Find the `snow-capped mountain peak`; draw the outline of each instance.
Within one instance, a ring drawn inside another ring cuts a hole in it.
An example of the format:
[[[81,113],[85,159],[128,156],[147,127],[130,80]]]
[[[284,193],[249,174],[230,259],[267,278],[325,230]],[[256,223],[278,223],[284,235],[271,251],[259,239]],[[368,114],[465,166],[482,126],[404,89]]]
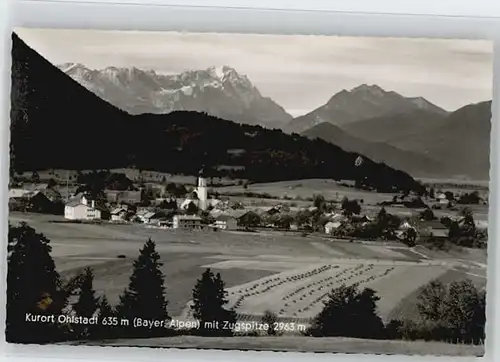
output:
[[[99,70],[91,70],[80,64],[63,64],[58,67],[83,86],[110,103],[132,114],[147,113],[167,113],[178,110],[187,110],[203,112],[240,123],[259,124],[264,126],[281,127],[293,118],[285,110],[270,99],[263,97],[246,75],[239,74],[235,69],[227,65],[213,66],[209,68],[200,70],[188,70],[178,74],[161,74],[151,70],[142,70],[135,67],[123,68],[112,66]]]
[[[227,67],[223,66],[213,66],[207,69],[207,70],[210,74],[213,77],[218,79],[222,81],[224,78],[226,74],[225,69]]]

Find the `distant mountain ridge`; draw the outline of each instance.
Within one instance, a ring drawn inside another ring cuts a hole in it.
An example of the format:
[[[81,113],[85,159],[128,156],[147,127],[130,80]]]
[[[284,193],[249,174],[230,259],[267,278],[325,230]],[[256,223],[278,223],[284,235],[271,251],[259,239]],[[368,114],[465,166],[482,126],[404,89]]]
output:
[[[356,137],[364,139],[373,142],[384,142],[389,143],[392,141],[418,133],[422,132],[422,130],[434,127],[438,122],[446,117],[440,114],[434,113],[421,109],[403,113],[399,113],[370,118],[356,122],[346,124],[342,126],[342,129]]]
[[[295,118],[286,126],[284,131],[300,133],[320,123],[325,122],[333,124],[342,127],[357,122],[376,117],[380,117],[390,115],[409,113],[415,111],[424,111],[431,115],[446,116],[448,112],[421,97],[405,97],[393,91],[387,91],[376,85],[369,85],[363,84],[349,91],[343,90],[337,93],[325,104],[305,115]]]
[[[109,67],[99,70],[92,70],[81,64],[73,63],[64,63],[57,67],[86,88],[105,100],[119,108],[133,115],[145,113],[162,114],[180,110],[204,112],[214,116],[246,124],[256,124],[271,128],[281,128],[293,118],[283,108],[268,97],[264,97],[245,75],[241,75],[234,69],[228,66],[213,67],[202,70],[191,70],[175,75],[163,75],[151,70],[145,71],[134,67],[130,68]]]
[[[407,172],[415,177],[427,177],[439,175],[443,172],[443,165],[429,157],[415,152],[399,149],[389,144],[378,142],[372,142],[359,138],[355,137],[341,129],[342,128],[329,123],[325,122],[317,125],[305,131],[301,134],[311,139],[319,138],[336,145],[347,151],[359,153],[364,155],[377,162],[383,162],[392,167]]]
[[[432,127],[428,127],[404,137],[397,138],[387,141],[392,145],[401,149],[419,153],[429,157],[445,165],[444,174],[470,178],[474,180],[489,180],[490,168],[491,120],[491,100],[478,103],[467,105],[450,114],[446,117],[435,122]]]
[[[403,190],[423,191],[423,187],[408,174],[362,156],[363,164],[358,164],[359,154],[347,152],[336,146],[321,140],[313,141],[305,137],[285,134],[279,130],[269,130],[259,126],[243,125],[194,111],[175,111],[168,114],[149,114],[131,115],[117,108],[89,91],[53,65],[24,43],[17,35],[13,33],[12,68],[10,165],[12,174],[22,171],[53,168],[72,169],[104,169],[130,167],[153,169],[164,172],[195,175],[203,165],[207,172],[218,172],[218,176],[229,176],[261,182],[311,178],[324,178],[354,180],[361,186],[369,187],[384,192]],[[239,148],[245,152],[237,158],[228,151]],[[232,169],[219,171],[218,165],[238,166],[236,170]]]

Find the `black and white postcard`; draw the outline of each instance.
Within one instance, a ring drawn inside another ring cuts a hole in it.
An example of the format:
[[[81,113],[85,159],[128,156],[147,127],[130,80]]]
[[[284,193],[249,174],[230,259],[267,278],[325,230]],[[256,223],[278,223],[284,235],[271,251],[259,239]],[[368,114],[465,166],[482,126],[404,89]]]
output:
[[[167,32],[134,32],[19,28],[13,32],[6,337],[10,343],[347,353],[470,356],[484,355],[488,226],[493,42],[480,40],[384,38],[321,36]]]

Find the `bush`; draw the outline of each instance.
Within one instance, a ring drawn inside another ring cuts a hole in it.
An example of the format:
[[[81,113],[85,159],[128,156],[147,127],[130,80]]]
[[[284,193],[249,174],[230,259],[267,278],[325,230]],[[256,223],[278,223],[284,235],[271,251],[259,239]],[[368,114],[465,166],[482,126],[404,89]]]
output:
[[[360,338],[371,338],[378,339],[383,338],[384,327],[380,318],[376,313],[376,302],[380,299],[372,289],[367,288],[359,292],[356,285],[344,286],[335,289],[330,293],[323,309],[314,319],[310,332],[312,336],[338,336]]]

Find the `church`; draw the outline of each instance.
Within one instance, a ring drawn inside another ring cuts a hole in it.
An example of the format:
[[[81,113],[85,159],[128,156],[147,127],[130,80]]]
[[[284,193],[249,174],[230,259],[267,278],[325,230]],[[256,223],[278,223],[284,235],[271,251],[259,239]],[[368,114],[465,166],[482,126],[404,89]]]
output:
[[[218,201],[213,199],[208,199],[208,192],[207,181],[204,172],[203,168],[198,172],[197,182],[197,186],[194,191],[197,197],[189,197],[184,200],[180,206],[181,209],[186,210],[192,202],[198,209],[203,210],[207,210],[209,206]]]

